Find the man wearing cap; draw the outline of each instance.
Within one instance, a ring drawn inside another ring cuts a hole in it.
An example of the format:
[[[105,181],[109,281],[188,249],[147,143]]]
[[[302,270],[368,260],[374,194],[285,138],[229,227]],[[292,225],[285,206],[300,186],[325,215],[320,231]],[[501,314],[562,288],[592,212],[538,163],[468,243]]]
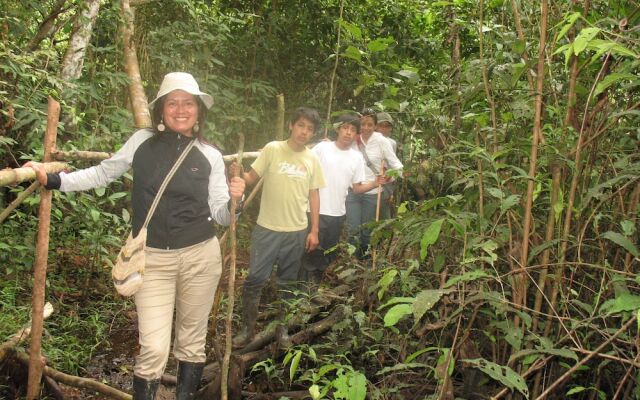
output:
[[[391,137],[391,133],[393,129],[393,119],[389,113],[385,112],[381,112],[377,114],[377,121],[376,130],[384,135],[390,142],[394,151],[397,155],[397,144],[395,140]]]
[[[318,157],[327,183],[326,187],[320,189],[320,212],[319,245],[316,250],[304,254],[300,276],[302,282],[316,283],[320,281],[324,272],[328,266],[335,258],[335,252],[328,253],[339,241],[346,214],[345,202],[348,190],[352,189],[355,193],[363,193],[377,187],[378,181],[365,182],[364,158],[360,152],[352,148],[352,144],[359,132],[360,126],[359,114],[343,114],[338,117],[333,125],[336,133],[336,141],[323,141],[317,144],[312,150]]]

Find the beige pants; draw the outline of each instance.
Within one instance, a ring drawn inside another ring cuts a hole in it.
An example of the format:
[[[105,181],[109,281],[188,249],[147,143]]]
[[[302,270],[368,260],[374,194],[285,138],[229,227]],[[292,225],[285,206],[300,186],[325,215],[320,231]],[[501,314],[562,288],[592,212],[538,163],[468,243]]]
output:
[[[221,275],[221,257],[218,239],[214,238],[186,248],[174,250],[146,248],[146,262],[143,287],[134,295],[138,316],[140,353],[136,358],[134,374],[145,379],[159,379],[163,373],[169,356],[174,308],[176,313],[175,320],[174,356],[177,360],[193,362],[204,362],[206,358],[205,351],[208,317],[213,303],[215,291]]]

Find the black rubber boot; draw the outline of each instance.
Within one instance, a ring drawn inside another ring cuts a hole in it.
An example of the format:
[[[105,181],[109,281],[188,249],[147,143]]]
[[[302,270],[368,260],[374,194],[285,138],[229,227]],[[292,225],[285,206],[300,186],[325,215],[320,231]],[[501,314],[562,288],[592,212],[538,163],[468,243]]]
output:
[[[242,327],[240,332],[234,337],[232,342],[233,348],[240,348],[244,347],[252,341],[255,333],[255,327],[258,314],[258,310],[261,294],[261,290],[243,290],[242,309]]]
[[[158,379],[152,380],[148,380],[134,375],[133,382],[133,400],[154,400],[156,392],[158,388],[160,380]]]
[[[197,363],[182,361],[178,361],[177,381],[176,392],[176,400],[190,400],[194,399],[196,393],[200,382],[205,363]]]

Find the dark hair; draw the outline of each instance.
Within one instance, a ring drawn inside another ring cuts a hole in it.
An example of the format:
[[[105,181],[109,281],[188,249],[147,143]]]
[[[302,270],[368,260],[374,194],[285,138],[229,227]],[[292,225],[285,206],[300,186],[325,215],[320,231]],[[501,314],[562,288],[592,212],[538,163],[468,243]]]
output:
[[[313,123],[314,127],[314,131],[316,132],[320,129],[321,120],[318,111],[312,108],[306,107],[298,107],[293,112],[290,120],[290,124],[295,124],[299,119],[304,118],[308,120]]]
[[[361,118],[364,117],[372,117],[374,124],[377,124],[377,113],[374,109],[366,107],[362,110],[361,114]]]
[[[349,124],[355,127],[358,134],[360,130],[360,116],[355,113],[344,113],[337,117],[334,123],[335,129],[344,124]]]
[[[198,105],[198,116],[197,121],[199,128],[198,132],[193,132],[196,138],[202,141],[204,137],[203,134],[205,129],[207,110],[206,106],[200,97],[194,95],[197,101]],[[165,95],[157,99],[151,112],[152,128],[155,134],[160,133],[157,129],[158,124],[162,121],[163,117],[163,112],[164,104],[166,99],[166,95]]]

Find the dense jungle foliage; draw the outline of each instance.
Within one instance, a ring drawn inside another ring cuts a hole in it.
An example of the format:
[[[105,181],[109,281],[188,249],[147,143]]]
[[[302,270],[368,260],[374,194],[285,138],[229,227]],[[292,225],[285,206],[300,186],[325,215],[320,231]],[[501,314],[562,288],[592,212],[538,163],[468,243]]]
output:
[[[407,174],[398,186],[397,216],[379,225],[375,234],[380,264],[374,274],[345,256],[340,266],[369,286],[346,300],[347,316],[324,337],[256,366],[254,374],[263,374],[274,384],[273,391],[308,390],[314,398],[355,399],[435,399],[507,397],[592,399],[640,398],[639,322],[635,324],[640,309],[638,232],[640,189],[640,45],[640,3],[632,0],[464,0],[430,1],[425,0],[131,1],[135,9],[135,42],[146,94],[152,98],[165,72],[189,70],[216,100],[208,119],[207,139],[229,154],[235,152],[238,131],[247,134],[246,150],[255,150],[276,137],[276,95],[284,94],[287,110],[307,104],[327,113],[371,107],[390,112],[397,121],[394,133]],[[2,168],[13,168],[42,157],[48,95],[63,104],[57,145],[61,150],[113,151],[134,131],[122,54],[120,2],[102,0],[94,24],[79,15],[90,0],[0,0],[0,156]],[[109,265],[129,226],[127,181],[123,180],[104,189],[74,194],[54,193],[46,296],[57,311],[45,324],[43,351],[50,365],[66,373],[82,375],[90,359],[110,342],[110,331],[134,305],[115,296],[109,282]],[[38,196],[32,195],[0,224],[0,341],[6,340],[29,320]],[[90,26],[90,41],[75,77],[63,74],[64,57],[78,26]],[[0,208],[5,208],[28,184],[0,187]],[[239,232],[245,234],[254,222],[250,209]],[[239,240],[248,247],[247,235]]]

